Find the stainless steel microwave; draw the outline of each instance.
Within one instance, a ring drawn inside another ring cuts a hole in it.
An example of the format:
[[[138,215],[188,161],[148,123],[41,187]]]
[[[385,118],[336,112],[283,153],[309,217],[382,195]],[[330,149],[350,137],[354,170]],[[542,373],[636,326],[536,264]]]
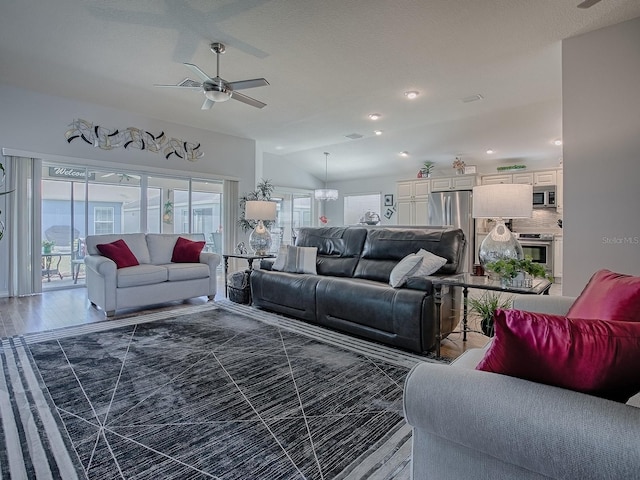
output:
[[[556,208],[556,191],[555,186],[545,186],[543,187],[534,187],[533,192],[533,208]]]

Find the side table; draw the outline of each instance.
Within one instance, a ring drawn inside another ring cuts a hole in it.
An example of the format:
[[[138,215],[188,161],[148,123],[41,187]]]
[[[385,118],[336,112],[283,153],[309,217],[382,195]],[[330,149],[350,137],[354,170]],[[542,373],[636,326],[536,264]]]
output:
[[[434,288],[434,293],[435,313],[437,321],[436,336],[436,355],[440,357],[440,344],[442,340],[442,327],[441,308],[443,295],[447,293],[449,287],[461,287],[463,294],[463,310],[462,327],[463,341],[466,341],[468,332],[473,330],[468,328],[468,310],[467,306],[468,288],[499,291],[508,293],[523,294],[548,294],[551,286],[551,282],[545,279],[535,278],[530,287],[518,286],[503,286],[499,280],[492,280],[485,276],[478,276],[467,273],[460,274],[443,277],[429,277]]]
[[[224,290],[225,298],[229,297],[228,296],[228,282],[227,278],[228,272],[228,258],[234,258],[245,259],[248,263],[248,269],[251,270],[253,269],[253,264],[254,260],[269,258],[274,258],[277,256],[270,254],[265,255],[249,254],[240,254],[230,253],[228,254],[223,254],[224,272]]]

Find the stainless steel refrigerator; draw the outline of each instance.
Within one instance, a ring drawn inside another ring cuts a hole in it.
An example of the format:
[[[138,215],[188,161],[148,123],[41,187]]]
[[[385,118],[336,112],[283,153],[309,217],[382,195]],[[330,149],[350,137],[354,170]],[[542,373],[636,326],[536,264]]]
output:
[[[428,204],[428,225],[458,228],[463,230],[467,243],[464,262],[463,272],[473,272],[475,233],[475,224],[472,214],[472,191],[454,191],[452,192],[435,192],[430,194]]]

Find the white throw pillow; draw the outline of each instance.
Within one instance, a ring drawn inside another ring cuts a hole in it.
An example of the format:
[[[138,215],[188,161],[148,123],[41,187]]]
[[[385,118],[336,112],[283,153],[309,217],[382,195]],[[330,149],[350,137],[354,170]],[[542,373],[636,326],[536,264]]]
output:
[[[413,254],[409,254],[400,261],[393,269],[390,275],[389,282],[390,285],[395,288],[402,286],[406,282],[407,278],[414,275],[418,270],[422,264],[423,258],[421,255]]]
[[[276,259],[272,265],[271,269],[275,271],[283,271],[288,257],[287,252],[287,245],[281,245]]]
[[[287,246],[287,257],[283,269],[284,272],[295,273],[317,274],[316,267],[317,247],[305,247]]]
[[[423,249],[420,249],[417,253],[417,255],[422,256],[423,260],[421,265],[419,269],[414,274],[414,276],[427,276],[431,275],[439,270],[443,266],[447,263],[447,259],[436,255],[430,252]]]

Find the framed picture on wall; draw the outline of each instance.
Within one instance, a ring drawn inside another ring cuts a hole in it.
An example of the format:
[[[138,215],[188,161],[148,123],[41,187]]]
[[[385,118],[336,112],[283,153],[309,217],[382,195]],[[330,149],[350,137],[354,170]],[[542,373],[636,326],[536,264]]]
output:
[[[384,206],[393,206],[393,194],[385,194],[384,197]]]

